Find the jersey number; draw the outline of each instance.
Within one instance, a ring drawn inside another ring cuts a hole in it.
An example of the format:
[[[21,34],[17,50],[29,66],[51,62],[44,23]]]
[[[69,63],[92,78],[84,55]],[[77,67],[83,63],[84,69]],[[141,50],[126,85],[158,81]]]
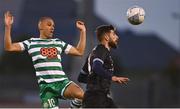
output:
[[[53,99],[48,99],[48,103],[50,107],[55,107],[55,100]]]

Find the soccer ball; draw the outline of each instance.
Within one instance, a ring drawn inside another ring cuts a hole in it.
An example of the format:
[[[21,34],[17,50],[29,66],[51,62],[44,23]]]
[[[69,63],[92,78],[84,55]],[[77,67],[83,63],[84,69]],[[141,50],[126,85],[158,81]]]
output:
[[[127,11],[127,18],[129,22],[130,23],[134,25],[138,25],[142,23],[144,21],[145,17],[145,12],[143,8],[138,6],[132,6],[134,7],[130,7]]]

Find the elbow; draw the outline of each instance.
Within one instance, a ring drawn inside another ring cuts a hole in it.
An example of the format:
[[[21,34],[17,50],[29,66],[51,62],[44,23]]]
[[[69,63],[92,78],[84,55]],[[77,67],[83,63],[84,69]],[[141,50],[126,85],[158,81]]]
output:
[[[78,53],[77,56],[82,57],[83,55],[83,53]]]
[[[11,52],[12,50],[13,52],[13,50],[9,48],[6,48],[3,50]]]
[[[10,47],[6,47],[5,45],[4,50],[7,51],[11,51]]]
[[[71,55],[75,56],[82,57],[83,55],[84,54],[78,52]]]
[[[6,46],[4,48],[5,51],[11,51],[9,52],[13,51],[12,47]]]
[[[84,52],[79,52],[79,56],[82,57],[84,54]]]
[[[104,76],[102,71],[101,70],[103,69],[96,67],[95,66],[92,70],[94,73],[101,77],[103,77]]]
[[[78,56],[82,57],[84,54],[84,50],[82,51],[78,50],[77,56]]]

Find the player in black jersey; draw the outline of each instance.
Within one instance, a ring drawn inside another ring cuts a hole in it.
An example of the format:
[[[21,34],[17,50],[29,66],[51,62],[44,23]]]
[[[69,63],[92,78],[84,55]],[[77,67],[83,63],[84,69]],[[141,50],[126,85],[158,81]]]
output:
[[[113,81],[119,83],[125,83],[129,81],[129,79],[125,77],[118,77],[113,75],[114,70],[113,61],[111,57],[110,52],[111,48],[116,48],[118,43],[119,38],[115,32],[115,28],[111,25],[100,25],[96,30],[96,34],[98,39],[100,43],[94,48],[87,58],[87,59],[82,69],[78,78],[79,83],[80,82],[87,83],[87,89],[84,95],[83,103],[83,107],[91,108],[94,107],[99,108],[97,107],[106,108],[111,108],[116,107],[116,106],[113,101],[109,95],[110,93],[110,89],[111,81]]]

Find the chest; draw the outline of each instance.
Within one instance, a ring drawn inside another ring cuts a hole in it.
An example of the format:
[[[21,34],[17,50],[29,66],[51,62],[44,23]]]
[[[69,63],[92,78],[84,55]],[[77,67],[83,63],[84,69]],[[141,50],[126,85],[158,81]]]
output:
[[[103,66],[107,69],[111,70],[112,72],[114,69],[113,60],[111,56],[112,55],[107,55],[104,61],[104,62]]]
[[[46,43],[44,42],[34,42],[33,44],[32,42],[29,48],[28,52],[31,56],[32,57],[36,58],[37,59],[51,59],[60,58],[59,56],[62,52],[63,45],[62,47],[60,44],[53,42]]]

